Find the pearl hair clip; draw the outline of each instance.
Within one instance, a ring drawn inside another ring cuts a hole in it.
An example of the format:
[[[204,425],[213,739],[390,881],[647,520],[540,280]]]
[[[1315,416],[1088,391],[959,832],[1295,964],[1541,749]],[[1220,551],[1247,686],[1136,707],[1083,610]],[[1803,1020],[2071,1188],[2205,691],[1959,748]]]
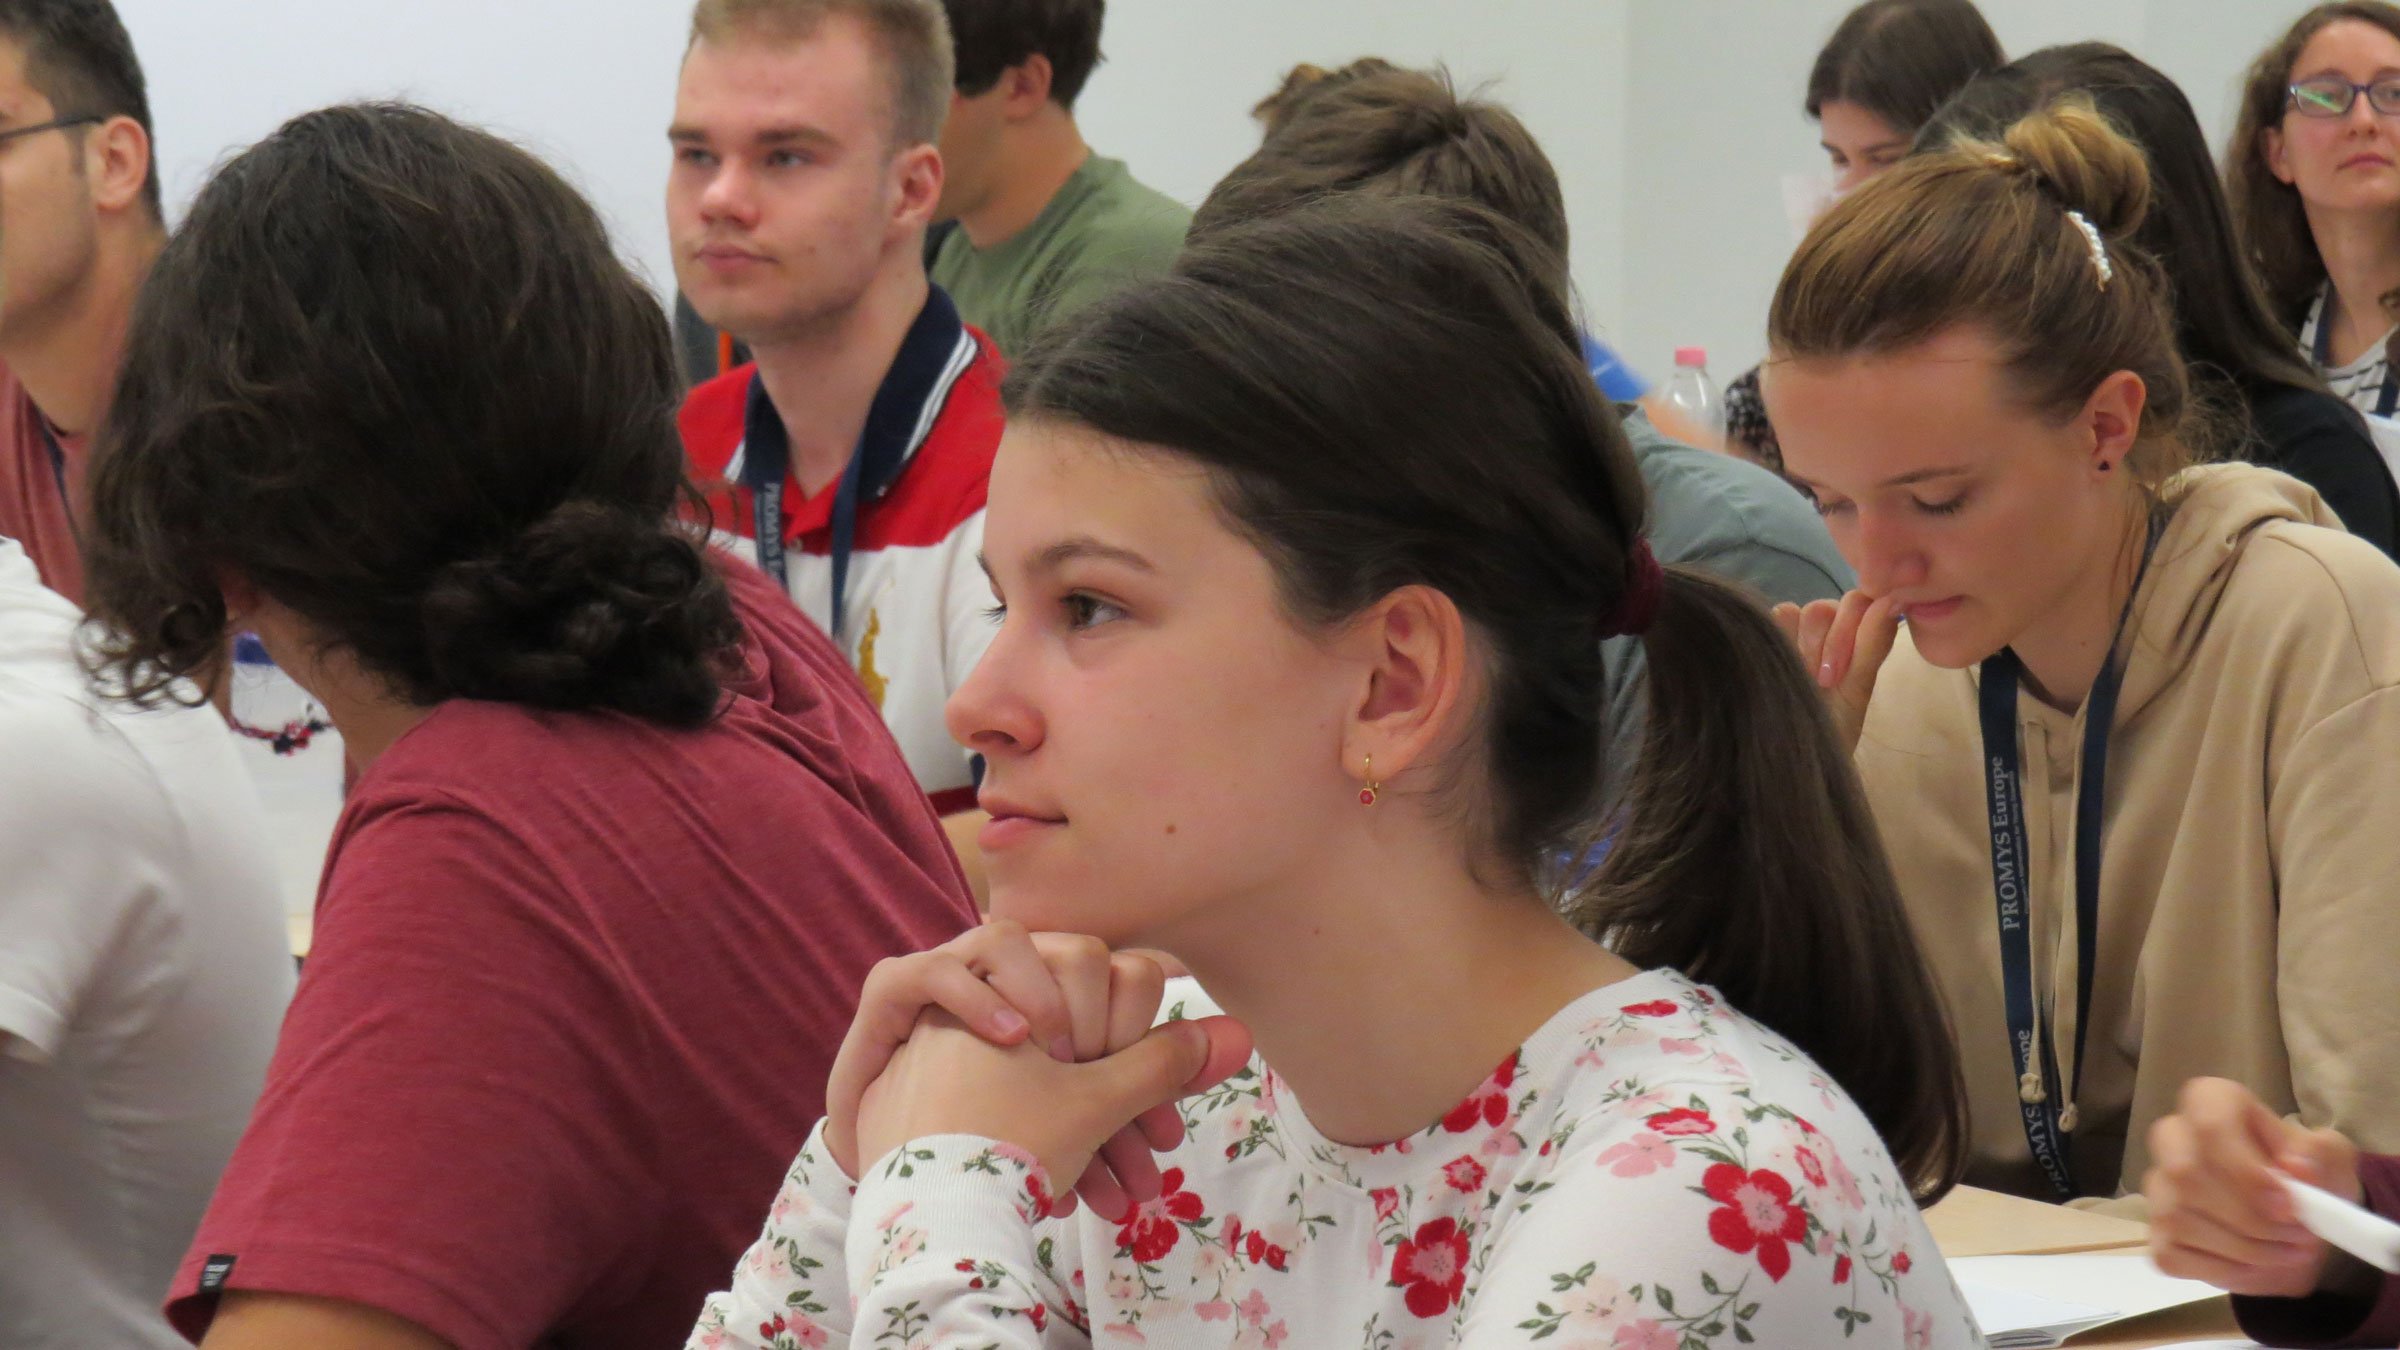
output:
[[[2099,288],[2104,292],[2113,278],[2113,268],[2107,252],[2103,236],[2093,223],[2081,212],[2070,208],[2066,213],[2067,217],[2083,234],[2090,248],[2099,279]]]

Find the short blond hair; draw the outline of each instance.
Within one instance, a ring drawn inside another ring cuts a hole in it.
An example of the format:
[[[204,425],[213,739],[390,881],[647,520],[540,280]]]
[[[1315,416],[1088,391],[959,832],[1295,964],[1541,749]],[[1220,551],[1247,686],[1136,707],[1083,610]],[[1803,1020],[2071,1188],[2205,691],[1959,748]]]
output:
[[[954,86],[955,57],[947,16],[938,0],[699,0],[693,12],[690,40],[728,43],[750,35],[795,42],[813,36],[827,18],[850,15],[864,23],[880,47],[888,64],[893,104],[895,145],[938,142]]]

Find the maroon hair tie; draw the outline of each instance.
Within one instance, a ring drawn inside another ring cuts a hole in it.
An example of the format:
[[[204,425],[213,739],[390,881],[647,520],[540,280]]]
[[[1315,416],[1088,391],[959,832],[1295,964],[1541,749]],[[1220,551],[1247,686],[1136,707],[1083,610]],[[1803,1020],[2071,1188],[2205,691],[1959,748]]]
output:
[[[1654,621],[1663,595],[1665,578],[1663,570],[1646,539],[1637,539],[1628,557],[1626,586],[1614,610],[1602,623],[1602,637],[1638,636],[1646,632]]]

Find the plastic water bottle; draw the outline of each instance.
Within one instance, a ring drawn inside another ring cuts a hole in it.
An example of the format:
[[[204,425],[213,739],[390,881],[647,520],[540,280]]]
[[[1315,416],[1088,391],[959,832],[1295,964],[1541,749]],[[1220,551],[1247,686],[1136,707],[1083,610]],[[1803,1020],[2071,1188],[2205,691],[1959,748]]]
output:
[[[1675,350],[1675,369],[1664,394],[1667,403],[1690,422],[1704,429],[1721,442],[1726,432],[1726,416],[1722,395],[1707,372],[1705,348],[1686,345]]]

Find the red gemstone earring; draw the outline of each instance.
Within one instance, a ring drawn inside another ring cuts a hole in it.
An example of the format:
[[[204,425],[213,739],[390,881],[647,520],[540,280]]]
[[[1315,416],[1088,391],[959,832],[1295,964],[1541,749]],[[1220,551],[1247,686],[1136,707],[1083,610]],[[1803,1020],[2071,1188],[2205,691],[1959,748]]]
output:
[[[1372,775],[1372,758],[1370,754],[1365,760],[1364,773],[1368,780],[1367,785],[1359,792],[1359,802],[1365,806],[1373,806],[1378,799],[1380,784]]]

